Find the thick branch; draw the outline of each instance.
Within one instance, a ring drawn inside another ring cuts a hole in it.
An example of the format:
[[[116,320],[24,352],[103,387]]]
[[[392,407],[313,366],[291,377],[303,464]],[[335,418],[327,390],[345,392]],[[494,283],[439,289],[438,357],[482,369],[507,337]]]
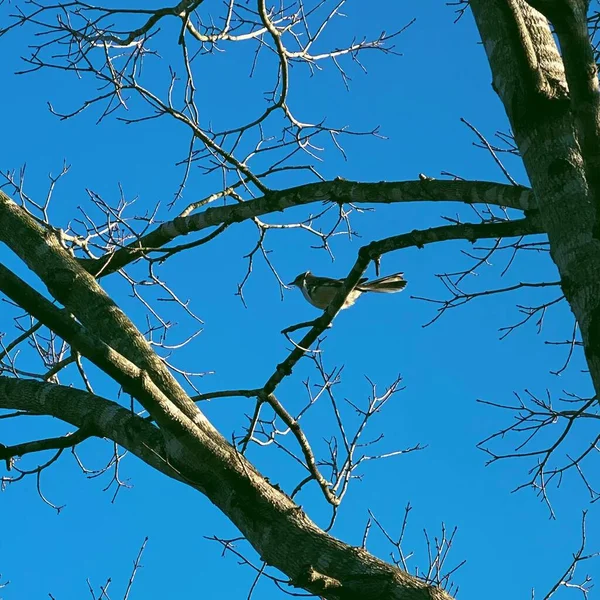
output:
[[[491,222],[476,224],[467,223],[437,227],[424,230],[417,230],[404,234],[397,235],[373,242],[364,248],[373,259],[386,253],[410,247],[422,248],[426,245],[433,243],[454,240],[465,240],[473,243],[480,239],[506,238],[545,233],[543,224],[538,212],[534,211],[525,218],[499,222]]]
[[[268,563],[287,573],[293,584],[332,599],[345,598],[423,600],[430,598],[448,599],[448,595],[389,565],[332,538],[314,525],[294,502],[266,481],[243,456],[239,454],[220,436],[203,436],[198,440],[198,431],[186,429],[186,422],[180,422],[179,436],[175,437],[164,430],[158,430],[161,440],[158,450],[133,431],[128,438],[128,428],[117,419],[126,414],[133,419],[130,411],[80,390],[75,403],[63,400],[62,391],[78,392],[70,388],[0,377],[0,407],[17,408],[52,415],[79,426],[93,426],[97,436],[109,437],[156,467],[158,461],[163,461],[160,471],[183,481],[199,490],[227,515]],[[74,320],[0,265],[0,288],[27,310],[33,310],[36,317],[74,340],[82,354],[98,352],[100,362],[104,353],[108,365],[120,360],[122,364],[115,372],[107,371],[118,381],[128,381],[127,388],[142,399],[151,394],[158,397],[161,393],[146,374],[102,342],[90,336]],[[323,581],[336,581],[335,588],[323,589]],[[100,410],[98,420],[88,415],[95,410]],[[166,409],[170,408],[168,399],[163,399]],[[147,450],[156,453],[148,460]],[[109,429],[121,424],[121,430]],[[175,421],[177,414],[168,416]]]
[[[18,206],[0,190],[0,237],[43,281],[54,298],[65,306],[88,330],[145,372],[169,399],[193,422],[210,435],[218,435],[214,428],[188,396],[133,323],[99,285],[61,245],[54,232],[43,228],[23,209]],[[150,410],[160,410],[160,405],[153,405]]]
[[[178,237],[212,227],[237,223],[270,213],[279,212],[291,207],[305,205],[317,202],[330,202],[364,204],[385,204],[420,201],[459,201],[467,204],[484,203],[523,210],[535,208],[531,192],[528,188],[489,182],[432,180],[427,179],[414,181],[365,183],[340,180],[308,184],[270,193],[250,201],[221,207],[211,207],[197,214],[176,218],[159,226],[153,231],[127,246],[99,259],[84,259],[80,261],[89,273],[99,276],[114,272],[153,250],[160,248]]]
[[[99,436],[110,438],[158,470],[203,492],[235,523],[259,552],[263,560],[287,573],[291,584],[332,600],[452,600],[446,592],[428,585],[405,572],[372,556],[364,550],[347,545],[322,531],[286,496],[265,482],[240,455],[231,455],[228,468],[219,468],[180,445],[175,457],[172,444],[169,450],[159,429],[146,420],[108,400],[83,391],[64,386],[16,379],[0,376],[0,407],[48,414],[80,427],[86,423],[94,427]]]
[[[79,428],[75,433],[57,437],[40,439],[10,446],[0,445],[0,460],[6,460],[8,465],[14,457],[47,450],[52,450],[63,449],[75,446],[93,435],[89,427]]]
[[[60,309],[38,292],[0,263],[0,289],[6,296],[57,334],[84,356],[110,376],[127,390],[136,395],[145,408],[152,411],[154,407],[161,400],[147,399],[139,384],[142,377],[141,370],[135,365],[93,334],[88,332],[64,310]],[[157,390],[156,397],[161,394]]]
[[[25,411],[52,416],[79,428],[79,432],[92,429],[97,436],[110,439],[129,450],[151,466],[171,477],[184,481],[178,473],[168,465],[163,437],[159,429],[154,425],[114,402],[88,392],[71,387],[0,376],[0,408],[7,409],[14,408]],[[38,442],[39,446],[26,448],[27,444],[7,448],[1,450],[0,458],[6,458],[5,453],[12,449],[17,449],[10,456],[20,455],[25,450],[36,451],[69,446],[48,445]],[[79,434],[75,434],[55,439],[70,440]]]
[[[215,463],[214,470],[224,465],[230,466],[232,462],[231,454],[236,452],[218,432],[207,432],[185,417],[155,384],[146,372],[138,367],[103,341],[87,331],[65,311],[58,308],[0,263],[0,291],[33,316],[66,340],[84,356],[90,360],[122,386],[125,391],[137,399],[156,419],[163,429],[163,437],[170,438],[175,434],[175,455],[185,446],[186,451],[193,450],[199,455],[206,455],[205,463]],[[233,462],[240,464],[244,477],[251,472],[258,474],[248,462],[240,457]]]
[[[163,428],[159,459],[165,461],[162,472],[175,470],[178,478],[200,490],[235,523],[265,561],[287,573],[292,583],[324,597],[338,600],[360,598],[365,600],[450,598],[445,592],[427,585],[418,579],[375,558],[363,551],[347,546],[319,529],[286,495],[272,487],[249,463],[218,435],[200,435],[200,430],[191,429],[173,413],[167,417],[178,425],[176,437]],[[33,315],[73,341],[82,354],[97,352],[96,360],[105,360],[109,366],[117,361],[120,368],[110,373],[118,381],[127,375],[127,384],[137,398],[160,397],[161,393],[147,373],[101,340],[96,340],[64,311],[59,309],[5,269],[1,269],[4,291]],[[342,290],[319,321],[323,329],[313,328],[302,345],[308,347],[332,320],[370,262],[381,254],[399,248],[448,239],[469,239],[538,233],[540,229],[532,217],[515,222],[451,226],[397,236],[371,244],[360,251],[359,257]],[[44,391],[44,406],[25,406],[29,410],[48,413],[53,406],[54,414],[72,423],[60,410],[66,411],[65,404],[57,399],[54,407]],[[269,393],[285,375],[279,368],[263,389]],[[135,444],[117,431],[111,437],[136,453]],[[4,387],[21,385],[38,386],[43,384],[4,379]],[[60,264],[68,263],[51,244],[50,256]],[[16,224],[24,236],[32,231],[16,217]],[[290,369],[300,357],[294,354],[288,364]],[[23,406],[14,401],[6,407],[18,408]],[[170,402],[166,398],[163,405],[168,412]],[[104,318],[104,313],[98,313],[96,320]],[[110,304],[106,310],[118,310]]]

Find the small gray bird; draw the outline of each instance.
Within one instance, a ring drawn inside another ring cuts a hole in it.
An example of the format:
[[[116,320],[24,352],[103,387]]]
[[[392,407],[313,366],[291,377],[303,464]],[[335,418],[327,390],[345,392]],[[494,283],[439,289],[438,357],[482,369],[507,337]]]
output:
[[[315,276],[308,271],[297,276],[294,281],[288,284],[299,288],[308,302],[320,309],[326,309],[337,292],[343,284],[344,280]],[[341,308],[345,309],[353,305],[360,295],[365,292],[392,293],[402,291],[407,283],[403,277],[403,272],[391,275],[370,281],[365,278],[361,279],[356,287],[349,295]]]

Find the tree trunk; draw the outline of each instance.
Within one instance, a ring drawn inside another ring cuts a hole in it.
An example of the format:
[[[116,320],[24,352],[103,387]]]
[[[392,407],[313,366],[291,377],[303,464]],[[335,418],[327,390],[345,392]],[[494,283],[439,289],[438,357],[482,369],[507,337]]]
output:
[[[522,0],[471,0],[471,6],[492,70],[493,86],[503,103],[511,124],[514,136],[534,191],[541,218],[550,242],[550,254],[560,273],[562,290],[572,310],[580,329],[586,357],[596,394],[600,394],[600,252],[599,202],[588,184],[585,172],[585,156],[581,150],[572,106],[573,101],[568,88],[562,58],[545,17]]]

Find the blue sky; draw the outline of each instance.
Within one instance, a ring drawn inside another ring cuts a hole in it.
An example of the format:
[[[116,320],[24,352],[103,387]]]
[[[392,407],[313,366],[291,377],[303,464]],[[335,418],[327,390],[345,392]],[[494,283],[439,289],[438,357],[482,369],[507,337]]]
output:
[[[455,577],[462,600],[480,597],[483,583],[487,598],[529,598],[532,586],[540,598],[561,574],[579,544],[581,509],[589,508],[590,551],[599,548],[597,512],[588,503],[584,486],[571,475],[551,494],[557,520],[549,520],[547,509],[531,491],[510,492],[527,478],[528,462],[512,461],[485,466],[486,456],[474,446],[510,421],[510,416],[476,402],[477,398],[505,404],[526,390],[559,398],[564,390],[584,396],[592,391],[579,354],[561,378],[550,374],[564,363],[565,348],[543,343],[568,339],[573,319],[565,304],[549,310],[541,336],[531,324],[500,341],[498,329],[520,320],[516,304],[536,304],[555,297],[556,290],[528,290],[485,298],[452,311],[426,329],[436,307],[412,297],[445,298],[445,289],[434,275],[466,267],[469,244],[456,242],[389,254],[382,261],[382,273],[404,272],[410,286],[403,295],[366,297],[339,315],[322,346],[326,367],[345,366],[338,394],[360,404],[371,393],[366,375],[383,390],[400,373],[405,387],[370,425],[373,437],[382,432],[381,452],[423,443],[427,450],[366,465],[345,499],[333,534],[358,546],[370,509],[393,536],[399,531],[406,503],[413,505],[405,548],[415,551],[412,568],[426,564],[423,528],[437,536],[441,522],[458,531],[450,561],[468,560]],[[474,135],[459,119],[464,117],[486,135],[509,130],[502,106],[492,90],[489,70],[470,13],[455,25],[453,10],[443,2],[391,3],[380,0],[366,9],[358,1],[347,4],[346,15],[324,41],[336,46],[353,37],[398,29],[416,16],[416,23],[395,41],[401,56],[364,53],[367,75],[348,61],[349,92],[331,63],[310,78],[302,67],[293,68],[290,104],[299,117],[367,131],[379,125],[386,140],[353,136],[342,140],[347,160],[328,145],[319,168],[323,176],[365,181],[416,179],[420,172],[438,178],[443,170],[471,179],[505,181],[487,154],[473,146]],[[112,599],[121,597],[139,546],[146,535],[149,541],[131,597],[245,598],[254,575],[204,536],[237,537],[237,532],[203,496],[152,471],[133,457],[124,458],[120,473],[133,487],[121,491],[113,504],[107,478],[87,479],[69,454],[43,476],[44,494],[55,503],[67,505],[58,516],[38,498],[33,478],[8,487],[0,496],[4,525],[0,543],[0,574],[11,581],[0,597],[75,599],[87,594],[86,577],[96,589],[111,577]],[[72,167],[58,187],[50,214],[55,224],[64,226],[88,200],[86,189],[117,200],[120,185],[141,213],[160,201],[162,219],[174,216],[166,207],[180,181],[188,136],[180,126],[166,119],[127,126],[110,117],[97,126],[97,110],[63,122],[49,113],[46,102],[67,113],[94,91],[94,83],[51,70],[15,78],[32,32],[23,28],[3,38],[2,97],[4,140],[0,170],[18,170],[26,163],[26,189],[32,197],[45,194],[48,172],[57,173],[65,160]],[[171,259],[161,269],[161,275],[204,321],[203,333],[173,359],[180,368],[214,372],[197,383],[202,391],[262,385],[290,349],[280,329],[319,315],[295,290],[285,291],[283,303],[268,267],[259,259],[246,289],[246,309],[235,293],[248,265],[243,257],[255,246],[256,229],[247,224],[232,227],[212,243]],[[315,241],[302,232],[271,232],[267,239],[268,255],[287,282],[306,269],[322,275],[342,277],[349,271],[361,245],[388,235],[445,224],[442,215],[474,219],[472,210],[454,203],[414,203],[353,215],[360,238],[334,238],[335,259],[310,247]],[[196,62],[200,113],[219,126],[260,112],[262,92],[272,84],[271,63],[266,58],[251,81],[248,77],[252,57],[238,48]],[[508,257],[499,257],[467,285],[472,290],[506,286],[521,281],[555,281],[558,275],[547,254],[519,256],[509,273],[500,277]],[[203,404],[202,409],[229,439],[253,407],[248,399],[226,399]],[[290,490],[297,480],[295,468],[281,453],[253,448],[249,454],[265,475]],[[39,419],[31,422],[0,421],[0,442],[7,444],[43,436],[47,430],[64,431],[60,424]],[[292,411],[301,407],[306,397],[303,381],[316,375],[306,360],[283,385],[279,397]],[[157,89],[164,89],[167,60],[176,31],[166,23],[157,39],[165,62],[150,61],[145,77]],[[316,451],[323,453],[332,422],[326,406],[317,406],[304,423]],[[220,180],[194,168],[178,208],[215,190]],[[114,275],[102,282],[141,327],[146,316],[122,281]],[[98,469],[110,455],[110,443],[92,440],[80,448],[88,466]],[[308,514],[325,527],[329,513],[314,489],[299,497]],[[182,314],[160,306],[164,314],[181,324],[172,334],[172,344],[185,338],[193,323]],[[385,559],[392,549],[373,528],[368,548]],[[528,184],[519,160],[509,156],[505,161],[518,183]],[[265,581],[253,596],[270,600],[281,595]],[[116,388],[99,377],[96,391],[116,400]],[[308,213],[304,210],[265,219],[270,222],[290,222]],[[295,174],[275,180],[282,187],[311,179]],[[0,312],[0,329],[11,332],[11,311]],[[4,247],[1,258],[24,275],[18,263]],[[598,564],[585,563],[579,571],[600,574]],[[141,109],[133,100],[130,115]],[[255,559],[245,544],[238,547]],[[510,450],[509,440],[497,449]]]

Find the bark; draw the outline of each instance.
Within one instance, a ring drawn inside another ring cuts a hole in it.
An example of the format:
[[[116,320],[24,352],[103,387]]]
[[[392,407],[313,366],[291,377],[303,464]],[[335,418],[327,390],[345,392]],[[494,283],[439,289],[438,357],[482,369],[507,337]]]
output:
[[[550,254],[560,273],[562,288],[580,328],[585,353],[596,395],[600,394],[600,256],[599,200],[588,183],[585,166],[586,158],[581,145],[562,59],[545,17],[522,0],[471,0],[471,6],[492,70],[493,86],[503,103],[532,186],[542,221],[550,242]],[[592,164],[597,157],[591,155]]]
[[[68,387],[0,376],[0,408],[9,408],[51,415],[76,426],[91,428],[100,437],[109,437],[157,470],[203,492],[232,519],[268,564],[283,570],[290,578],[290,585],[303,588],[322,597],[334,600],[450,600],[451,596],[442,590],[429,586],[405,572],[374,557],[361,548],[350,546],[324,532],[311,521],[300,507],[264,479],[239,455],[230,457],[229,464],[216,465],[209,455],[202,456],[195,450],[174,441],[166,442],[160,430],[149,422],[110,400]]]
[[[316,202],[331,202],[361,204],[384,204],[431,201],[457,201],[468,204],[483,203],[527,211],[534,208],[531,191],[526,187],[479,181],[452,181],[431,179],[411,181],[366,183],[340,180],[312,183],[277,191],[273,191],[261,197],[239,204],[209,208],[194,214],[188,214],[206,202],[193,204],[179,217],[163,224],[134,242],[110,255],[95,260],[83,258],[80,262],[88,272],[99,277],[112,273],[139,258],[150,249],[157,249],[179,237],[212,227],[226,226],[270,213],[279,212],[291,207],[306,205]]]

